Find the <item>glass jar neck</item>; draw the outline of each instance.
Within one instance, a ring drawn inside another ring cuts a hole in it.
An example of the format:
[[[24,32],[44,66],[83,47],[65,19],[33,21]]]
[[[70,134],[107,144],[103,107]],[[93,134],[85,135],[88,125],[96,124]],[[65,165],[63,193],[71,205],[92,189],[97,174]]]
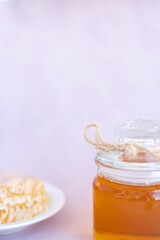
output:
[[[116,182],[123,184],[132,185],[153,185],[160,184],[160,169],[154,170],[150,170],[146,171],[142,170],[133,170],[133,171],[126,169],[120,169],[111,167],[107,167],[99,163],[97,163],[97,174],[98,176],[111,181]]]

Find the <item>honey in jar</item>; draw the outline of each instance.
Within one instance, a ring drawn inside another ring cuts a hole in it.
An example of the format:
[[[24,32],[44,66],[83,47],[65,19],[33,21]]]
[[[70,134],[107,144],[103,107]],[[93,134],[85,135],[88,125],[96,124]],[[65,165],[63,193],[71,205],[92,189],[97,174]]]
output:
[[[96,157],[97,171],[97,175],[93,183],[93,195],[94,217],[94,240],[160,240],[160,158],[156,158],[145,152],[140,151],[134,159],[128,159],[120,152],[116,152],[112,151],[108,152],[98,151]],[[160,123],[155,121],[144,121],[129,121],[118,125],[115,129],[115,139],[117,143],[122,144],[127,142],[134,143],[150,148],[158,155],[160,151]]]

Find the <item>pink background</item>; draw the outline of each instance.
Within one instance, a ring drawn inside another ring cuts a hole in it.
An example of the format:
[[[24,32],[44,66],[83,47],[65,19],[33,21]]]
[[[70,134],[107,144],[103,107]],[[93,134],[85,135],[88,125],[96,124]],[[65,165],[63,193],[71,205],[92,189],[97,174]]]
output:
[[[96,173],[96,167],[94,162],[95,150],[84,141],[83,134],[83,129],[86,124],[95,121],[99,122],[103,130],[105,140],[113,140],[113,126],[120,121],[138,118],[160,119],[159,91],[160,87],[160,0],[151,0],[75,0],[18,0],[9,2],[0,2],[0,152],[1,168],[13,168],[24,173],[40,177],[60,187],[65,192],[67,200],[65,206],[62,211],[52,218],[42,223],[36,225],[20,233],[3,237],[1,239],[26,240],[34,239],[39,240],[92,240],[92,181]]]

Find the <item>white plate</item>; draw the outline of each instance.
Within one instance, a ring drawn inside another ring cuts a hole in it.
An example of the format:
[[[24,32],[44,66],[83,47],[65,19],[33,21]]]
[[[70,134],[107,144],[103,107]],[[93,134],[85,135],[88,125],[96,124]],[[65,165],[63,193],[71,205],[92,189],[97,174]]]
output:
[[[47,196],[47,210],[44,212],[28,220],[20,221],[12,223],[6,224],[0,224],[0,235],[10,234],[16,232],[20,231],[24,229],[29,226],[42,221],[52,216],[58,212],[63,206],[65,202],[65,198],[64,194],[59,188],[55,186],[45,182],[45,188]]]

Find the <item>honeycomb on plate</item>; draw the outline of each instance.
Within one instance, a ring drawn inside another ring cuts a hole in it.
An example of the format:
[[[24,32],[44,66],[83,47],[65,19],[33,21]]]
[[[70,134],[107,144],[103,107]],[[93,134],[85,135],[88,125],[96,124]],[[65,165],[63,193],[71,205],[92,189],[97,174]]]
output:
[[[1,172],[0,170],[0,224],[10,223],[12,222],[29,219],[37,215],[42,212],[46,209],[46,196],[44,183],[42,180],[31,177],[23,176],[9,171]]]

